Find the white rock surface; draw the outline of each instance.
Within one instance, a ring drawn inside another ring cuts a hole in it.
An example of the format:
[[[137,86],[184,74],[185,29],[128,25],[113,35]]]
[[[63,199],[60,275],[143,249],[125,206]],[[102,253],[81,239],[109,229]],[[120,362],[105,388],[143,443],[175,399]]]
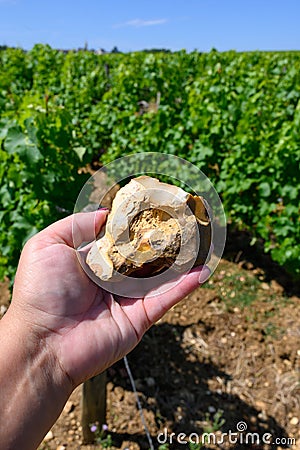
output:
[[[132,180],[125,186],[118,191],[112,204],[112,208],[107,220],[105,229],[98,238],[88,254],[87,263],[95,274],[103,281],[118,281],[120,275],[146,277],[160,272],[172,266],[175,271],[182,272],[186,268],[202,264],[207,261],[211,244],[211,221],[208,206],[202,197],[194,196],[175,186],[161,182],[155,178],[142,176]]]

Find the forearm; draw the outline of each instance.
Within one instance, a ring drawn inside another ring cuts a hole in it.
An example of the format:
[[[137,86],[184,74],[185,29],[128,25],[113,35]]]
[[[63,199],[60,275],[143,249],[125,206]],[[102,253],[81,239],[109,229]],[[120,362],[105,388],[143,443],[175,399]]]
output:
[[[57,365],[55,358],[48,352],[45,344],[26,332],[26,326],[16,319],[10,309],[0,322],[0,340],[1,344],[0,361],[0,424],[0,437],[1,449],[5,450],[12,449],[32,450],[36,448],[58,417],[71,391],[69,382],[64,378],[62,372]]]

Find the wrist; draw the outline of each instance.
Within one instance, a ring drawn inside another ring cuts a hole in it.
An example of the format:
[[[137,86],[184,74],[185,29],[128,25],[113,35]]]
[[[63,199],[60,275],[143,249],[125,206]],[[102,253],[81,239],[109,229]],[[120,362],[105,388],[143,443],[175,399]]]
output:
[[[61,366],[57,355],[52,346],[48,342],[49,336],[53,334],[51,330],[43,329],[32,322],[19,308],[12,304],[3,318],[0,325],[3,323],[3,327],[5,330],[5,339],[10,349],[14,348],[15,357],[20,358],[20,363],[26,365],[28,373],[34,370],[43,374],[49,384],[57,387],[60,392],[64,392],[69,396],[74,387],[71,379]],[[0,326],[0,334],[2,328]]]
[[[45,341],[32,331],[26,321],[22,321],[11,306],[0,323],[0,339],[1,343],[0,366],[0,377],[1,389],[0,393],[1,409],[1,423],[6,425],[0,431],[0,442],[5,443],[4,448],[12,448],[32,449],[38,446],[40,442],[56,420],[72,390],[70,382],[62,370],[53,354],[49,350]]]

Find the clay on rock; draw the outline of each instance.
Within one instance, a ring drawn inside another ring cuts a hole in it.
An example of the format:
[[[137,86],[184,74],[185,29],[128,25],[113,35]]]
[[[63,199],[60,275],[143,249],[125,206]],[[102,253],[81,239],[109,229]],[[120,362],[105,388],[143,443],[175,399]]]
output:
[[[113,281],[121,279],[119,274],[136,277],[146,277],[155,275],[171,267],[176,271],[182,272],[207,262],[211,244],[211,223],[208,205],[202,197],[194,196],[175,186],[161,182],[155,178],[142,176],[132,180],[117,192],[112,204],[112,209],[108,216],[105,228],[95,242],[87,255],[87,263],[94,273],[101,279],[105,281]]]

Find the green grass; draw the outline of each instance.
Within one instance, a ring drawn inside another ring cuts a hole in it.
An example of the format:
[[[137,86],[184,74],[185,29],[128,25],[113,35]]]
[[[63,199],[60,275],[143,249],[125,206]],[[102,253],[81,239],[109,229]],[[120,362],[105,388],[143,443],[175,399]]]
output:
[[[227,308],[231,308],[237,306],[242,308],[251,305],[252,303],[257,297],[260,286],[259,280],[251,274],[248,274],[244,271],[234,271],[230,270],[227,274],[223,269],[218,277],[216,274],[217,281],[221,275],[221,280],[215,283],[213,278],[209,283],[205,284],[207,288],[215,289],[219,298],[226,304]]]

